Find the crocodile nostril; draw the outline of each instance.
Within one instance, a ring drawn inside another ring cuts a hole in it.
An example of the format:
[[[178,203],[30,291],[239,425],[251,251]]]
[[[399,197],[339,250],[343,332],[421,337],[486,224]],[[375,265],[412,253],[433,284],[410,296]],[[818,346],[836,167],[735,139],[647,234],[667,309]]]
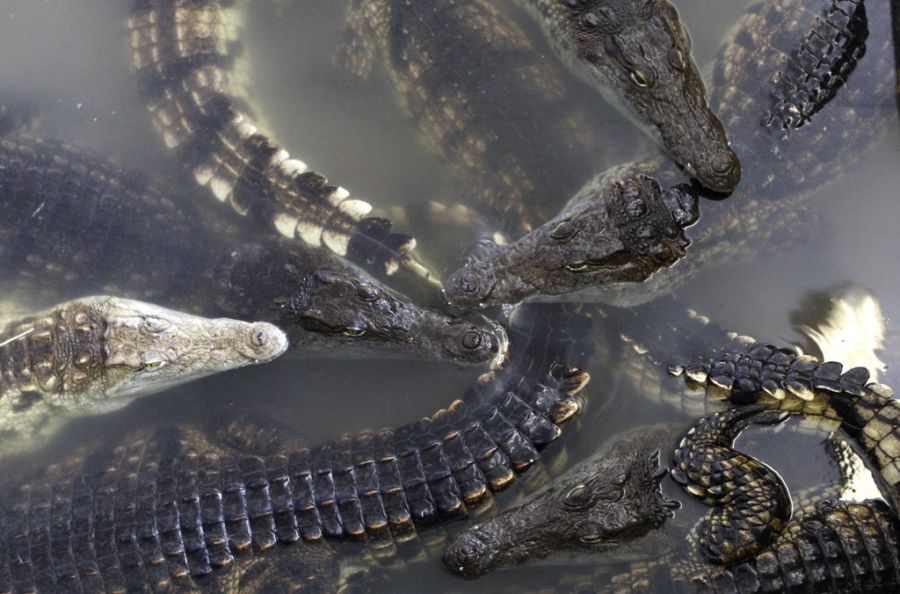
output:
[[[472,350],[476,349],[482,344],[483,340],[482,334],[478,331],[470,330],[465,333],[462,338],[462,343],[465,348]]]

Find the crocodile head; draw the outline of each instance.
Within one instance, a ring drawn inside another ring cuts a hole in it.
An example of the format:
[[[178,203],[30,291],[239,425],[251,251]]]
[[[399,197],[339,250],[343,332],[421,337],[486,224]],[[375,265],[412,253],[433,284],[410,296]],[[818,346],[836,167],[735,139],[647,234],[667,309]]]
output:
[[[73,352],[73,378],[78,378],[80,362],[90,358],[88,342],[81,339],[92,334],[100,338],[102,366],[92,367],[102,369],[101,388],[106,396],[135,396],[157,391],[173,385],[222,371],[271,360],[283,353],[287,347],[287,336],[272,324],[261,322],[244,322],[225,318],[213,319],[196,316],[129,299],[106,297],[92,297],[74,302],[86,305],[74,313]]]
[[[677,10],[666,0],[562,0],[555,23],[556,45],[578,73],[597,85],[608,98],[625,109],[687,172],[707,188],[719,192],[732,192],[740,180],[741,168],[737,156],[730,147],[722,125],[709,108],[705,88],[691,54],[690,37],[680,21]]]
[[[660,268],[671,265],[684,255],[689,242],[683,228],[694,223],[699,216],[697,199],[684,185],[662,189],[654,179],[639,173],[630,173],[609,179],[609,174],[603,174],[588,184],[562,213],[513,243],[505,246],[490,244],[471,256],[463,266],[449,277],[445,286],[448,299],[457,306],[468,308],[501,303],[515,303],[532,296],[560,295],[607,283],[643,281]]]
[[[481,363],[502,357],[506,342],[505,332],[498,326],[482,326],[421,307],[402,295],[375,281],[348,269],[321,268],[305,280],[303,289],[294,293],[284,306],[280,317],[289,334],[310,345],[359,347],[382,353],[451,360],[463,363]]]
[[[458,319],[420,306],[402,294],[389,288],[362,270],[324,251],[281,241],[265,245],[252,243],[235,246],[217,266],[214,273],[220,286],[217,304],[228,315],[271,321],[285,331],[293,348],[316,349],[341,355],[358,351],[368,355],[401,356],[469,363],[499,362],[505,353],[506,333],[498,326],[481,325]]]
[[[477,577],[500,567],[537,560],[557,551],[607,551],[664,523],[678,504],[665,498],[660,491],[660,482],[667,470],[659,468],[659,453],[640,450],[622,456],[601,458],[581,465],[565,479],[546,488],[521,505],[507,510],[482,523],[473,526],[447,542],[442,553],[442,561],[450,571],[464,577]]]

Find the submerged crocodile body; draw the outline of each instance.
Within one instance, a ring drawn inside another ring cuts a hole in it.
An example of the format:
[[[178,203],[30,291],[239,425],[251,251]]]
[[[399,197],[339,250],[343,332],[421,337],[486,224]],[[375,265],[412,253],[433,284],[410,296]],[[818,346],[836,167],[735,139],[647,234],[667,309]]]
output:
[[[226,319],[207,319],[132,300],[106,296],[95,296],[62,303],[49,310],[6,321],[0,332],[0,452],[34,446],[34,439],[50,434],[65,417],[115,410],[138,397],[211,374],[252,364],[267,362],[282,354],[287,347],[287,337],[276,327],[267,323],[252,323]]]
[[[343,66],[360,77],[381,65],[388,75],[400,104],[418,126],[430,147],[439,153],[464,183],[462,189],[478,211],[500,222],[502,231],[515,237],[540,225],[590,177],[607,148],[591,127],[587,110],[567,88],[559,72],[541,57],[526,33],[494,3],[483,1],[364,0],[352,3],[346,18],[345,40],[339,58]]]
[[[705,265],[757,254],[762,246],[787,244],[800,228],[808,227],[817,214],[811,203],[815,192],[838,177],[862,157],[895,116],[896,74],[888,5],[884,2],[853,13],[853,20],[867,25],[864,37],[859,24],[838,29],[826,23],[840,21],[843,2],[833,2],[824,21],[820,2],[776,0],[753,3],[737,24],[714,62],[710,103],[729,131],[743,167],[743,180],[729,200],[704,203],[701,220],[690,232],[692,246],[687,255],[673,266],[660,268],[644,283],[605,283],[569,298],[632,305],[672,291]],[[494,276],[502,277],[507,262],[522,263],[509,284],[538,287],[545,276],[560,273],[543,265],[553,259],[537,256],[542,253],[564,253],[566,248],[543,238],[534,230],[532,239],[494,250],[482,250],[465,265],[481,271],[494,268]],[[771,86],[770,79],[780,72],[794,72],[806,64],[812,47],[817,50],[817,67],[804,75],[807,86],[797,92],[811,92],[820,87],[833,90],[838,82],[842,83],[836,97],[826,90],[816,95],[817,101],[803,104],[803,125],[793,124],[788,136],[774,113],[773,101],[799,102],[799,98],[785,99],[784,86]],[[658,179],[664,187],[678,181],[678,175],[670,173],[663,162],[635,163],[621,167],[627,171],[639,171]],[[514,302],[521,297],[521,290],[504,295],[498,291],[488,302]],[[566,157],[549,151],[543,155],[547,161]],[[447,290],[456,297],[463,293],[451,284]],[[819,81],[837,68],[837,78]],[[603,173],[592,184],[603,189]],[[847,56],[843,49],[859,58],[857,64]],[[797,63],[798,44],[804,61]],[[514,154],[518,147],[511,145],[505,149]],[[844,66],[852,62],[855,66],[850,73]],[[831,31],[831,37],[823,37],[822,31]],[[845,47],[856,43],[857,50]]]
[[[499,356],[505,339],[502,330],[469,323],[421,307],[328,252],[279,238],[258,241],[245,239],[237,229],[210,213],[202,213],[191,203],[178,204],[142,174],[121,168],[84,150],[18,136],[0,140],[0,281],[7,295],[18,294],[33,303],[40,298],[53,302],[93,292],[123,295],[198,313],[272,322],[286,331],[292,347],[373,351],[470,363],[484,362]]]
[[[259,439],[259,426],[232,425],[214,435],[191,428],[156,429],[143,438],[131,438],[117,448],[106,444],[81,461],[54,467],[22,488],[12,488],[3,499],[0,515],[0,589],[16,591],[157,591],[272,592],[302,584],[328,593],[338,588],[337,560],[328,541],[350,540],[350,554],[370,553],[378,558],[417,549],[417,532],[448,519],[459,518],[491,500],[491,492],[501,490],[538,459],[540,449],[560,435],[559,424],[578,413],[581,405],[575,396],[589,378],[574,365],[590,356],[590,344],[583,341],[590,322],[576,315],[579,324],[570,324],[572,312],[543,309],[531,325],[535,312],[522,314],[529,335],[516,343],[513,361],[492,378],[431,418],[394,429],[348,436],[310,450],[299,448],[292,438]],[[574,335],[561,331],[562,325],[579,330]]]
[[[317,247],[321,246],[358,263],[383,267],[390,275],[402,264],[426,274],[408,252],[416,246],[413,237],[392,232],[390,220],[366,216],[372,208],[369,203],[351,197],[345,189],[329,182],[322,174],[310,170],[258,129],[233,88],[232,73],[238,45],[232,34],[236,19],[231,2],[219,0],[135,0],[129,23],[133,61],[138,74],[141,94],[166,145],[177,150],[178,158],[202,185],[206,185],[218,200],[228,203],[239,215],[246,215],[291,239],[297,239]]]

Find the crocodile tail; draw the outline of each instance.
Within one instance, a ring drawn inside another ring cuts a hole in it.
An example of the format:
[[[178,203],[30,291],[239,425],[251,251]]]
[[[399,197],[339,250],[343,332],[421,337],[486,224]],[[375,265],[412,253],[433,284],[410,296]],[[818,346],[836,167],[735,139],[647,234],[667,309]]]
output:
[[[785,415],[757,406],[727,410],[702,418],[689,430],[673,454],[672,478],[688,492],[714,508],[701,524],[701,538],[707,559],[716,564],[729,564],[748,557],[770,543],[784,528],[791,515],[792,507],[787,487],[775,471],[763,463],[734,449],[734,442],[742,429],[750,423],[772,423],[783,419]]]
[[[769,592],[854,592],[881,593],[896,592],[900,584],[900,524],[895,513],[881,500],[869,500],[857,503],[838,500],[825,500],[801,512],[798,520],[791,522],[780,540],[748,561],[721,569],[696,573],[684,580],[678,580],[675,585],[679,591],[700,592],[740,592],[750,594]]]
[[[863,0],[832,0],[822,16],[817,16],[810,30],[779,72],[772,79],[772,106],[763,119],[763,125],[773,126],[787,133],[806,124],[811,118],[836,96],[837,92],[847,81],[866,51],[866,41],[869,34],[868,21]]]
[[[207,186],[218,200],[225,202],[240,215],[248,215],[274,227],[281,234],[356,260],[360,264],[376,265],[390,274],[401,265],[419,271],[407,253],[416,244],[411,237],[390,231],[390,223],[384,219],[364,217],[373,209],[368,202],[351,197],[347,190],[332,183],[322,174],[307,170],[307,166],[259,130],[250,110],[239,98],[233,78],[238,46],[234,38],[235,18],[226,4],[218,0],[178,1],[136,0],[129,22],[133,62],[138,75],[140,92],[160,134],[201,185]]]
[[[810,355],[800,355],[793,350],[757,343],[744,349],[728,353],[710,363],[671,367],[670,373],[686,376],[689,381],[710,387],[735,404],[759,403],[788,413],[822,416],[840,421],[842,428],[861,445],[880,473],[894,500],[900,502],[900,405],[889,387],[868,381],[870,376],[866,367],[855,367],[845,371],[839,362],[822,362]]]

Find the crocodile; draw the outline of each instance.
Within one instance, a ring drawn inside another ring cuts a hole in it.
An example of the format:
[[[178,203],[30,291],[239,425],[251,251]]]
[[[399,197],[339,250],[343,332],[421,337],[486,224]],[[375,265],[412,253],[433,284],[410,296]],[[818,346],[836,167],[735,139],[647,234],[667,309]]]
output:
[[[560,261],[550,255],[565,252],[567,247],[545,237],[546,230],[531,231],[532,237],[492,249],[480,249],[447,281],[447,296],[465,306],[516,302],[524,297],[548,298],[538,290],[546,276],[559,276],[561,286],[553,285],[549,295],[559,294],[558,300],[588,300],[620,305],[635,305],[671,291],[692,278],[704,265],[757,255],[763,246],[784,245],[818,217],[810,198],[859,160],[889,126],[887,118],[893,118],[896,74],[888,5],[884,3],[867,9],[845,7],[846,1],[833,0],[822,17],[819,2],[777,0],[752,3],[735,27],[713,63],[710,103],[731,134],[744,171],[741,184],[728,200],[704,202],[702,221],[692,228],[689,254],[670,267],[660,267],[643,283],[613,282],[595,284],[590,290],[566,294],[563,282],[575,276],[546,265]],[[787,123],[785,111],[801,98],[786,95],[787,75],[797,77],[800,53],[807,59],[812,46],[821,53],[819,66],[805,78],[808,92],[833,68],[839,73],[818,96],[818,102],[807,102],[795,124]],[[678,175],[668,170],[665,162],[647,160],[621,165],[620,170],[649,174],[665,187],[678,182]],[[496,285],[511,288],[505,293],[495,288],[489,298],[477,299],[466,293],[468,272],[498,279]],[[587,185],[602,193],[611,174],[603,172]],[[543,155],[547,161],[569,157],[548,151]],[[851,22],[839,28],[828,23],[852,18]],[[502,277],[507,266],[514,271],[508,281]],[[505,150],[514,155],[519,146],[511,143]],[[584,286],[571,280],[573,291]]]
[[[401,558],[421,549],[427,531],[490,504],[493,492],[504,489],[538,459],[540,450],[560,435],[560,425],[581,411],[579,393],[590,377],[578,367],[590,357],[589,318],[564,310],[537,306],[536,310],[521,312],[510,330],[528,334],[514,344],[513,358],[491,378],[469,390],[464,397],[429,418],[392,429],[346,436],[311,449],[300,447],[299,438],[268,422],[239,420],[216,429],[188,426],[149,427],[125,438],[114,438],[81,456],[15,482],[8,476],[0,510],[0,591],[207,591],[224,592],[337,591],[339,579],[337,550],[363,560]]]
[[[644,572],[652,566],[650,578],[632,573],[594,575],[584,591],[601,591],[612,575],[614,591],[629,591],[633,583],[668,591],[680,586],[685,591],[784,591],[810,583],[809,591],[826,591],[836,583],[852,591],[893,591],[899,583],[900,547],[883,543],[897,542],[898,519],[895,511],[900,499],[900,409],[889,387],[869,381],[870,373],[862,366],[845,370],[839,362],[824,362],[791,349],[777,348],[725,330],[699,315],[685,316],[682,304],[670,298],[628,310],[625,319],[608,318],[610,334],[626,338],[640,355],[641,375],[637,380],[643,390],[659,390],[662,403],[687,406],[690,415],[697,410],[677,384],[679,375],[687,378],[685,385],[695,393],[698,386],[707,386],[702,411],[720,401],[739,406],[701,419],[674,448],[673,462],[669,474],[690,493],[716,509],[695,528],[692,554],[706,561],[665,559],[637,565]],[[734,439],[749,417],[766,413],[771,423],[793,414],[834,420],[829,430],[839,429],[856,442],[850,453],[867,457],[890,508],[882,501],[821,501],[791,513],[791,498],[777,473],[733,449]],[[540,494],[458,535],[446,545],[444,557],[451,571],[471,578],[510,563],[523,563],[561,551],[577,549],[577,519],[554,522],[564,534],[542,523],[554,504]],[[872,543],[862,556],[825,553],[834,541]],[[663,353],[684,359],[683,352],[706,353],[699,363],[664,365],[653,359]],[[573,473],[585,474],[592,465],[602,465],[609,453],[602,451]],[[808,546],[809,529],[816,524],[826,537],[814,547]],[[668,308],[661,313],[667,327],[662,328],[647,310],[667,302]],[[793,552],[799,548],[810,558],[801,565]],[[835,573],[830,578],[815,566],[822,562]],[[547,487],[559,501],[563,487]],[[844,522],[851,510],[858,522]],[[865,518],[879,517],[868,529]],[[517,527],[535,528],[524,536]],[[845,572],[848,563],[857,563],[852,571]],[[808,518],[819,518],[820,524],[808,523]],[[664,378],[653,381],[652,375],[661,373]],[[716,482],[728,479],[727,487]],[[731,590],[729,584],[743,584]]]
[[[276,327],[267,323],[203,318],[138,301],[109,296],[92,296],[61,303],[50,309],[7,320],[0,331],[0,452],[29,447],[58,428],[63,418],[118,409],[136,398],[215,373],[272,360],[287,350],[287,337]]]
[[[427,277],[429,273],[411,254],[416,242],[411,236],[394,232],[390,221],[381,217],[367,217],[373,206],[355,197],[290,154],[254,124],[252,115],[241,99],[232,78],[238,44],[233,36],[236,19],[230,0],[135,0],[128,23],[133,64],[138,76],[140,93],[152,117],[153,123],[168,147],[176,149],[179,161],[221,202],[227,202],[238,215],[245,215],[288,238],[323,247],[337,255],[393,274],[401,265]]]
[[[700,592],[761,592],[804,591],[889,592],[900,586],[900,521],[895,510],[882,500],[847,501],[825,498],[791,513],[791,500],[781,479],[763,464],[733,449],[735,435],[756,415],[769,415],[761,421],[767,423],[784,418],[778,408],[794,412],[798,407],[767,404],[734,408],[703,418],[680,440],[668,474],[692,495],[716,506],[711,515],[702,519],[697,534],[707,562],[662,560],[639,563],[637,568],[613,577],[611,588],[617,592],[671,591]],[[521,503],[467,529],[445,543],[442,559],[449,571],[471,579],[505,566],[530,562],[567,551],[604,552],[618,544],[616,531],[603,531],[603,522],[611,514],[606,507],[613,498],[616,511],[630,503],[640,509],[640,499],[655,496],[655,488],[643,493],[624,491],[616,480],[600,486],[586,479],[609,464],[610,454],[604,451],[569,472],[567,476]],[[833,391],[832,383],[825,389],[842,413],[842,427],[871,454],[893,502],[897,502],[897,485],[890,457],[900,433],[894,398],[884,395],[884,388],[868,386],[866,395],[855,398],[857,404],[840,406],[850,392],[859,392],[860,378],[853,372],[844,380],[843,395]],[[580,493],[584,508],[566,505],[570,494]],[[741,381],[754,377],[743,365],[734,372]],[[582,584],[584,591],[606,591],[602,585]],[[825,414],[823,406],[803,410],[808,414]],[[637,442],[652,443],[659,438],[644,436]]]
[[[671,429],[650,430],[640,437],[615,444],[610,450],[602,450],[525,501],[467,529],[446,542],[442,554],[442,561],[447,569],[460,576],[474,578],[503,567],[526,563],[565,551],[604,553],[614,550],[621,542],[643,535],[660,526],[681,504],[661,496],[657,485],[668,472],[658,466],[659,448],[671,448],[674,437]],[[724,515],[742,515],[745,521],[727,523],[724,530],[711,518],[703,539],[707,546],[717,550],[737,542],[754,541],[762,531],[780,531],[780,525],[790,514],[790,500],[784,485],[764,464],[733,449],[734,438],[750,422],[768,423],[778,421],[761,407],[746,407],[722,412],[703,418],[685,435],[680,444],[681,462],[690,467],[691,489],[719,490],[723,505],[716,509]],[[649,463],[649,467],[635,473],[636,465],[621,463],[630,456]],[[685,477],[677,466],[671,473],[680,480]],[[712,442],[718,444],[714,452],[707,448]],[[723,477],[722,469],[728,469],[727,478]]]
[[[589,184],[573,198],[560,214],[514,242],[501,246],[487,240],[470,252],[466,263],[446,279],[445,294],[454,305],[468,309],[503,303],[516,303],[528,298],[550,298],[554,296],[590,293],[595,287],[610,283],[634,283],[645,281],[660,269],[674,264],[685,255],[690,242],[683,230],[696,222],[699,216],[698,202],[694,193],[682,185],[661,189],[657,181],[638,170],[613,169]]]
[[[144,174],[124,168],[83,148],[16,135],[0,140],[0,282],[6,294],[17,294],[30,301],[71,299],[87,292],[108,293],[149,301],[196,313],[272,322],[284,330],[294,348],[403,355],[480,364],[502,355],[506,338],[501,328],[468,322],[426,309],[328,252],[276,237],[269,241],[245,239],[248,234],[211,212],[203,213],[191,202],[173,200],[177,193],[159,186]]]
[[[691,53],[691,40],[673,5],[667,0],[522,0],[544,26],[545,34],[557,53],[576,73],[596,85],[612,104],[623,107],[644,130],[690,175],[705,187],[716,192],[729,193],[735,189],[741,178],[741,165],[726,136],[723,126],[708,104],[706,91]]]
[[[352,3],[348,16],[343,61],[354,72],[365,73],[376,59],[384,65],[401,100],[435,148],[461,162],[458,167],[487,181],[500,170],[509,181],[511,192],[498,194],[485,182],[487,205],[502,212],[533,218],[542,214],[539,208],[580,180],[565,178],[576,171],[564,159],[576,159],[571,141],[558,138],[579,121],[569,114],[559,121],[552,120],[552,107],[565,97],[559,76],[548,63],[541,61],[521,29],[490,2],[418,2],[414,0],[363,0]],[[646,125],[680,164],[705,185],[722,192],[732,191],[740,178],[740,166],[720,124],[707,105],[704,87],[690,57],[690,43],[674,9],[667,1],[606,3],[598,10],[595,2],[568,3],[557,0],[526,0],[527,5],[561,55],[581,73],[623,102],[638,121]],[[570,145],[563,159],[547,160],[540,156]],[[520,206],[523,190],[537,206],[525,213]],[[539,139],[550,146],[532,146]],[[515,117],[515,125],[508,126],[510,116]],[[675,64],[669,57],[681,56]]]

